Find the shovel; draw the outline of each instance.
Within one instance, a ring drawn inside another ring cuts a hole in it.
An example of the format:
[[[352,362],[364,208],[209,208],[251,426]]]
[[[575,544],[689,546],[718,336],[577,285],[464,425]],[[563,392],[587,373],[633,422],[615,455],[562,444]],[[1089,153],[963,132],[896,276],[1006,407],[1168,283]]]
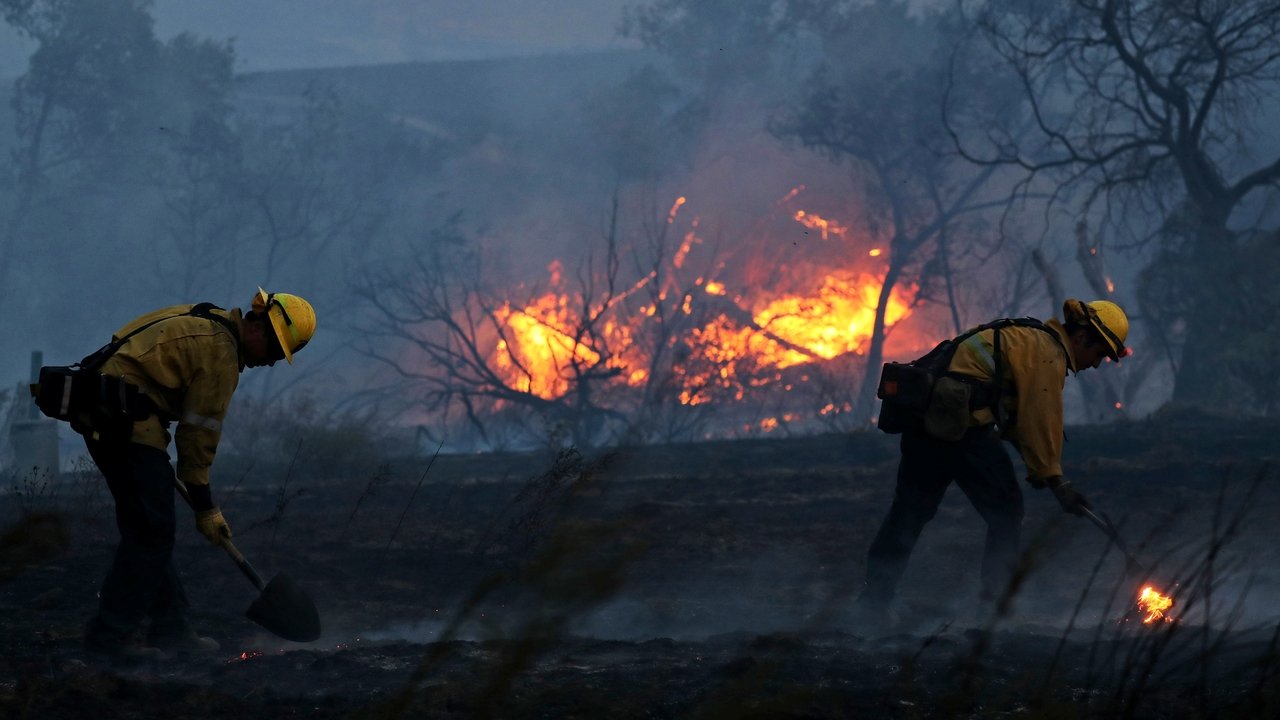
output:
[[[244,556],[229,539],[223,539],[221,546],[261,594],[250,605],[245,614],[251,620],[277,636],[296,642],[312,642],[321,636],[321,625],[318,612],[313,602],[297,584],[283,573],[279,573],[269,582],[264,584],[262,578]],[[175,485],[184,499],[190,504],[190,498],[185,486],[175,478]]]
[[[1129,550],[1112,523],[1101,510],[1096,512],[1088,507],[1082,507],[1085,516],[1102,530],[1126,558],[1126,570],[1129,574],[1144,578],[1149,577],[1149,573],[1143,565],[1139,563]]]

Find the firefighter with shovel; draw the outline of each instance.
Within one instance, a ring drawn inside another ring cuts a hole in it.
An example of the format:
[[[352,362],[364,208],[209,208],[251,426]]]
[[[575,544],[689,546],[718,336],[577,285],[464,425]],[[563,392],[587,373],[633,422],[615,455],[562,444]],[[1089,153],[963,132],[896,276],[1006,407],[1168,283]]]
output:
[[[989,606],[1004,595],[1019,553],[1023,500],[1012,462],[1000,443],[1003,438],[1020,452],[1032,487],[1050,489],[1065,512],[1084,517],[1090,505],[1063,475],[1061,463],[1063,440],[1063,396],[1066,374],[1098,367],[1106,358],[1116,362],[1127,353],[1128,317],[1117,304],[1104,300],[1085,302],[1070,298],[1063,305],[1064,320],[1005,319],[984,325],[943,343],[920,359],[906,364],[886,363],[880,384],[881,430],[903,434],[894,500],[868,551],[865,585],[855,607],[858,623],[870,627],[889,623],[891,601],[922,528],[933,518],[949,484],[954,480],[988,525],[981,574],[981,599]]]
[[[161,659],[169,652],[214,652],[220,647],[214,639],[198,635],[187,621],[188,602],[172,561],[175,533],[175,484],[194,511],[196,528],[212,543],[228,550],[253,580],[256,575],[231,544],[231,529],[211,496],[209,476],[226,412],[244,367],[270,366],[304,348],[314,333],[317,318],[311,305],[296,295],[266,292],[259,288],[248,312],[221,309],[209,304],[171,306],[140,316],[117,331],[108,344],[74,366],[42,368],[40,382],[31,389],[38,405],[48,415],[66,420],[84,436],[89,453],[106,479],[113,497],[120,540],[110,569],[101,587],[98,610],[86,628],[84,643],[88,651],[127,660]],[[167,451],[175,423],[176,475]],[[302,596],[310,615],[314,618],[314,606]]]

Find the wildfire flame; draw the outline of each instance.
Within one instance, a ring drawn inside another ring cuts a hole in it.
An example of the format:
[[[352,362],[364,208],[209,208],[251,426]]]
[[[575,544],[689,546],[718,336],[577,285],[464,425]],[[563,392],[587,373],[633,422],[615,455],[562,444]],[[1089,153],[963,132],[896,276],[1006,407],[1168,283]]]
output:
[[[614,377],[618,383],[637,388],[655,378],[650,364],[653,348],[644,343],[648,323],[670,320],[673,312],[689,318],[688,325],[666,345],[677,360],[672,368],[682,405],[696,405],[717,399],[742,400],[746,391],[778,382],[784,370],[865,351],[873,331],[883,282],[879,261],[849,266],[792,265],[780,287],[761,287],[718,264],[714,280],[702,275],[681,282],[679,274],[700,244],[698,217],[693,217],[673,251],[668,272],[660,279],[653,272],[607,301],[594,300],[563,285],[567,273],[558,261],[550,263],[548,290],[527,301],[499,303],[491,313],[499,333],[489,361],[508,386],[552,401],[573,391],[575,379],[588,369],[597,377]],[[853,241],[848,226],[799,210],[789,218],[834,239]],[[914,288],[899,285],[888,297],[884,319],[886,329],[910,315]],[[759,431],[769,432],[794,419],[788,415],[759,422]],[[671,206],[666,219],[672,225],[687,201],[681,196]],[[584,333],[582,319],[586,309],[597,321]],[[644,287],[651,295],[637,306],[632,300]],[[821,416],[849,409],[832,406],[822,409]],[[865,252],[874,259],[881,251],[876,248]]]
[[[493,316],[504,328],[504,337],[498,341],[494,359],[496,367],[516,389],[548,399],[560,397],[568,391],[572,378],[571,367],[594,367],[601,362],[602,354],[592,347],[589,338],[574,336],[572,319],[574,312],[567,295],[548,293],[522,308],[513,308],[508,304],[496,309]],[[629,383],[635,384],[643,381],[645,374],[640,368],[628,369],[622,356],[605,359],[605,367],[623,371]],[[630,328],[607,321],[602,328],[604,335],[615,337],[621,344],[630,345]]]
[[[1144,614],[1143,624],[1151,624],[1161,620],[1165,622],[1172,622],[1173,618],[1168,615],[1167,611],[1173,606],[1174,602],[1170,596],[1162,595],[1153,585],[1146,585],[1140,590],[1137,605]]]
[[[834,276],[827,276],[815,294],[786,296],[770,302],[754,316],[755,323],[791,346],[774,356],[772,364],[780,369],[819,359],[831,359],[842,354],[859,350],[870,337],[881,283],[874,278],[864,276],[853,282]],[[909,313],[909,306],[899,297],[891,297],[885,320],[891,326]]]

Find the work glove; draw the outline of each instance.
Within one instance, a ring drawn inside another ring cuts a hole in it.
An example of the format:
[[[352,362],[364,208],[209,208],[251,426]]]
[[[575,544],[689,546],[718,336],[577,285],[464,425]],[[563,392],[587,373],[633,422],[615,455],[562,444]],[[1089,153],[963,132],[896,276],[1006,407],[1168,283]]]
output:
[[[1085,509],[1090,507],[1084,496],[1073,488],[1071,483],[1060,476],[1047,478],[1046,483],[1057,499],[1065,512],[1078,516],[1083,516]]]
[[[195,516],[197,528],[201,534],[214,545],[221,546],[225,541],[230,539],[232,535],[230,527],[224,518],[219,508],[215,506],[210,509],[196,512]]]

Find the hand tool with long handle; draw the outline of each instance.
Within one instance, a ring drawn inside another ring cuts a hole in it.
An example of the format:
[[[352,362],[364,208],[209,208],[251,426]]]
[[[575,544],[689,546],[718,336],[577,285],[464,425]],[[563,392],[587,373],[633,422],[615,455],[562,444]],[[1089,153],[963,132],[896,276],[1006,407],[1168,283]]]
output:
[[[255,569],[228,537],[220,545],[235,562],[242,572],[254,585],[260,594],[251,604],[245,613],[248,618],[274,634],[286,639],[298,642],[312,642],[321,636],[321,625],[318,612],[312,600],[285,574],[279,573],[269,582],[265,583]],[[189,505],[192,501],[184,484],[175,477],[175,487]]]
[[[1137,561],[1117,532],[1114,526],[1102,511],[1095,511],[1088,507],[1082,507],[1085,516],[1101,529],[1122,553],[1126,560],[1126,570],[1131,574],[1144,578],[1149,575],[1145,567]]]

